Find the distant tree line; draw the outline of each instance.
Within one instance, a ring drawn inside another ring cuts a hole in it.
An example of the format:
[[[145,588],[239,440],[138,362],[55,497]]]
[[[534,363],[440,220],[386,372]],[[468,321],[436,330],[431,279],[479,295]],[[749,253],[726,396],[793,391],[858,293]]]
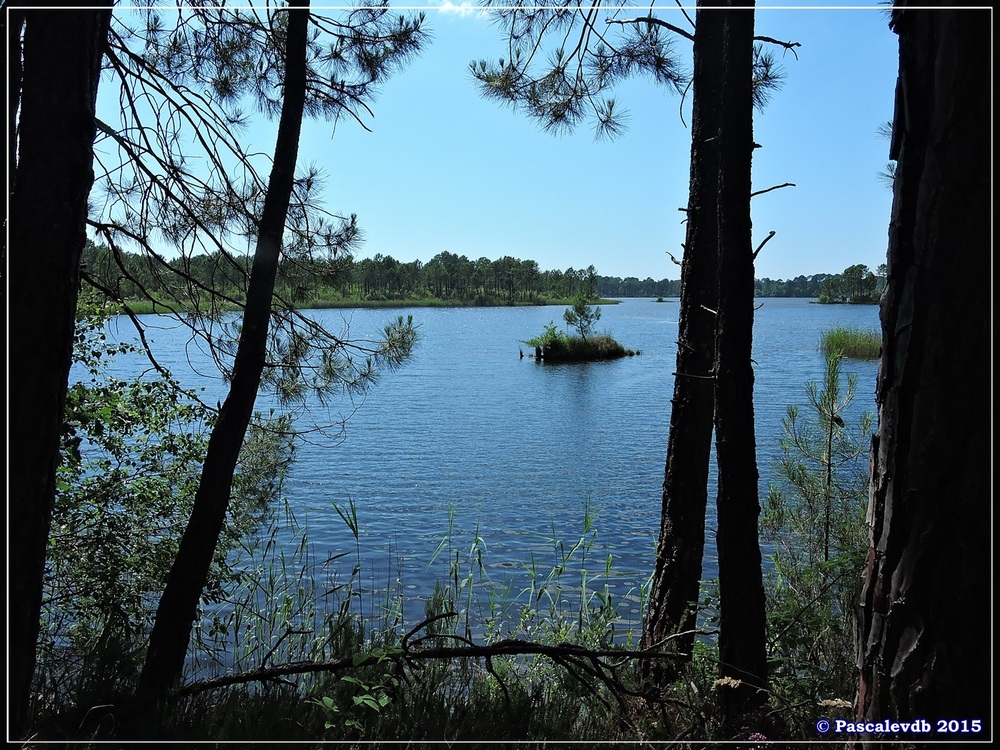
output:
[[[383,253],[359,260],[344,255],[306,262],[292,257],[283,259],[277,272],[276,293],[291,302],[350,300],[375,301],[436,299],[481,304],[539,304],[570,299],[580,295],[594,296],[599,290],[597,271],[593,268],[542,271],[536,261],[505,256],[496,260],[483,257],[475,260],[445,250],[428,261],[402,262]],[[218,253],[187,256],[165,260],[88,243],[82,258],[87,271],[98,283],[125,300],[155,297],[181,284],[189,292],[204,289],[241,301],[249,271],[249,258]]]
[[[866,266],[859,264],[850,267],[840,274],[826,274],[801,275],[789,280],[777,280],[766,277],[753,280],[755,297],[794,297],[817,298],[824,303],[875,303],[885,285],[885,267],[881,265],[875,274]],[[657,281],[647,277],[644,281],[634,277],[623,278],[599,276],[597,282],[597,293],[603,297],[680,297],[681,280],[662,279]]]
[[[598,278],[598,293],[603,297],[680,297],[681,280],[647,278],[643,280],[633,277],[624,278],[602,276]],[[755,297],[819,297],[824,282],[835,277],[831,274],[815,274],[808,276],[801,275],[789,280],[774,280],[769,278],[755,279],[754,284]]]
[[[663,279],[656,281],[648,277],[643,280],[633,277],[621,278],[617,277],[599,276],[597,282],[597,292],[602,297],[679,297],[681,284],[680,280]]]
[[[403,262],[383,253],[359,260],[344,255],[306,262],[297,258],[285,258],[279,267],[276,289],[282,298],[294,303],[339,300],[381,301],[430,299],[481,304],[540,304],[571,299],[581,294],[606,298],[639,297],[680,297],[680,279],[599,276],[592,265],[585,269],[541,270],[537,262],[508,256],[494,260],[484,257],[475,260],[444,250],[425,263],[419,260]],[[203,288],[241,301],[249,271],[249,257],[216,253],[180,257],[167,261],[142,253],[116,252],[89,242],[82,257],[89,274],[124,300],[160,295],[181,284],[187,293]],[[789,280],[755,279],[754,288],[756,297],[813,297],[824,303],[875,303],[884,285],[884,266],[875,274],[859,263],[838,274],[801,275]]]

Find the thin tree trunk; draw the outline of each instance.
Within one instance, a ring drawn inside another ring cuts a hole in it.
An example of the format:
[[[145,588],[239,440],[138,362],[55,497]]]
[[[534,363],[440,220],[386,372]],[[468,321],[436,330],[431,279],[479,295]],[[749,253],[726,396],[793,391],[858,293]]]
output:
[[[55,492],[55,475],[74,336],[80,260],[86,237],[87,200],[93,183],[94,114],[101,61],[111,10],[25,10],[23,61],[21,72],[19,132],[9,218],[9,248],[5,247],[10,273],[9,330],[8,471],[8,633],[10,729],[13,737],[21,737],[26,729],[40,615],[46,550]],[[9,103],[17,103],[17,92],[9,92]]]
[[[730,722],[767,699],[766,625],[765,604],[758,533],[759,499],[754,425],[752,352],[754,301],[754,276],[750,208],[753,119],[752,79],[754,0],[737,0],[724,15],[724,119],[719,132],[719,308],[717,337],[715,430],[719,480],[717,501],[720,611],[719,637],[720,675],[741,681],[740,688],[721,690],[720,695]]]
[[[880,428],[872,447],[872,485],[869,507],[872,540],[863,583],[858,642],[860,678],[855,712],[859,720],[979,719],[983,726],[960,737],[982,739],[991,736],[992,690],[991,441],[990,401],[992,356],[991,305],[991,32],[989,11],[901,9],[892,12],[901,54],[891,157],[897,161],[889,239],[887,284],[882,301],[883,346],[877,389]]]
[[[672,634],[691,631],[695,627],[704,549],[706,508],[714,405],[715,312],[718,306],[718,137],[722,107],[722,12],[698,10],[694,48],[692,135],[689,199],[682,271],[676,367],[662,499],[661,523],[649,606],[644,619],[643,642],[645,648],[659,647]],[[670,642],[670,650],[685,656],[662,662],[644,662],[644,677],[651,688],[664,688],[691,654],[694,635],[686,635]],[[715,5],[703,0],[698,9]]]
[[[140,682],[141,695],[159,696],[180,679],[190,636],[215,549],[225,521],[239,452],[248,427],[265,363],[267,335],[280,248],[292,191],[306,94],[306,57],[309,16],[307,0],[289,2],[284,93],[273,164],[264,204],[230,390],[211,435],[199,487],[190,518],[159,603]]]

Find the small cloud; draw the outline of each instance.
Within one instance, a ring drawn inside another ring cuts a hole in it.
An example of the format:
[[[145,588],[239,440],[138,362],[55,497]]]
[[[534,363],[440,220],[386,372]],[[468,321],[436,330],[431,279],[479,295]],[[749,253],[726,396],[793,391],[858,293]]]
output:
[[[445,2],[437,6],[437,10],[443,13],[454,14],[463,17],[474,15],[482,15],[482,10],[471,2],[463,1],[456,5],[449,0],[445,0]]]

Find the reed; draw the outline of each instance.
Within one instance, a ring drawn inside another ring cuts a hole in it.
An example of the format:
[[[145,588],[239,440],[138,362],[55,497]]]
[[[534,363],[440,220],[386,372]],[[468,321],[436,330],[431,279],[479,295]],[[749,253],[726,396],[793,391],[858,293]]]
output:
[[[820,347],[824,354],[849,358],[867,360],[878,359],[881,353],[881,334],[877,331],[866,330],[854,327],[838,327],[825,332],[821,335]]]

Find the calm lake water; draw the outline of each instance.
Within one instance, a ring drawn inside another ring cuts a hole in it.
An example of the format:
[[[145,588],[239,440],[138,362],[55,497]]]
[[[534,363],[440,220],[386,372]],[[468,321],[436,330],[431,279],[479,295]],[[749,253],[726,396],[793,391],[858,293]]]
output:
[[[587,506],[593,517],[593,543],[584,559],[579,549],[562,580],[568,588],[579,585],[581,564],[598,590],[607,584],[616,596],[624,624],[640,621],[639,588],[650,574],[658,525],[676,350],[678,302],[631,299],[603,308],[599,327],[642,355],[606,363],[546,366],[518,353],[531,351],[521,341],[541,332],[546,322],[561,321],[562,307],[315,311],[314,316],[336,331],[349,322],[352,336],[374,335],[398,315],[412,314],[421,336],[410,363],[386,375],[364,400],[335,402],[328,410],[317,407],[303,421],[332,422],[350,414],[344,434],[335,440],[314,436],[301,446],[284,491],[320,559],[344,552],[350,553],[322,573],[321,589],[347,577],[359,561],[361,583],[370,594],[394,585],[406,595],[406,619],[418,621],[436,580],[446,580],[457,553],[463,578],[481,549],[483,569],[497,584],[509,583],[514,596],[529,584],[532,569],[543,578],[583,534]],[[789,404],[805,403],[805,383],[822,378],[824,360],[817,346],[822,331],[841,325],[877,330],[878,307],[817,305],[801,299],[758,299],[754,336],[756,428],[762,499],[780,451],[781,421]],[[209,403],[224,393],[222,384],[204,375],[212,369],[170,320],[145,316],[154,349],[184,385],[204,385]],[[877,363],[848,360],[844,371],[859,374],[854,411],[873,410]],[[360,527],[360,562],[352,534],[334,508],[354,501]],[[710,513],[704,578],[715,578],[714,509]],[[612,573],[604,576],[609,554]]]

